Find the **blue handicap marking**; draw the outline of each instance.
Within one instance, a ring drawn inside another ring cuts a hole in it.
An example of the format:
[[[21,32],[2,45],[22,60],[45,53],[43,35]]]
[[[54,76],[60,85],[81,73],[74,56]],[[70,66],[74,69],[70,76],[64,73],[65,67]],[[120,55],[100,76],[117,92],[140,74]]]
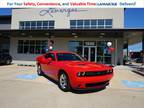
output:
[[[144,88],[144,82],[140,81],[133,81],[123,80],[122,83],[126,86],[130,88]]]
[[[16,78],[23,79],[32,80],[37,78],[39,76],[36,74],[23,74],[21,75],[17,75]]]

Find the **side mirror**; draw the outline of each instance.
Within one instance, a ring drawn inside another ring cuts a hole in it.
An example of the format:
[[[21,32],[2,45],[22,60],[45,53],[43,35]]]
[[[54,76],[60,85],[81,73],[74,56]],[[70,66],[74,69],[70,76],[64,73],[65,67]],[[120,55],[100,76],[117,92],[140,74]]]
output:
[[[40,61],[42,64],[46,64],[50,62],[46,59],[44,58],[41,58]]]
[[[48,58],[47,61],[48,59],[48,63],[52,62],[52,58]]]

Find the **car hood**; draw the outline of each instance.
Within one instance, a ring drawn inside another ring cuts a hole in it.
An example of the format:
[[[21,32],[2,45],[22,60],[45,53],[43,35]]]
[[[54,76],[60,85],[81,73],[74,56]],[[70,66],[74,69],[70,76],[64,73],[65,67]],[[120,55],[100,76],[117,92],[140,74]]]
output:
[[[95,70],[93,71],[99,70],[103,70],[112,69],[112,67],[106,65],[100,64],[94,62],[82,61],[64,61],[63,63],[64,65],[69,67],[72,68],[76,69],[80,71],[84,70],[87,71],[85,70],[92,71]]]

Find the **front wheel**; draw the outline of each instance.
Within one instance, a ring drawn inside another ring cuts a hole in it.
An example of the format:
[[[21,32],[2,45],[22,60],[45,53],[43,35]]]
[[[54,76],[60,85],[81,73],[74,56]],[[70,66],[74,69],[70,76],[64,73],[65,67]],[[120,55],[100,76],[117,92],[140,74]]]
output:
[[[44,75],[43,74],[42,69],[41,71],[41,66],[39,65],[37,65],[37,74],[40,76]]]
[[[66,72],[65,74],[64,72],[60,74],[59,79],[59,84],[58,84],[60,89],[65,92],[69,91],[70,89],[70,85],[68,75],[67,77]]]

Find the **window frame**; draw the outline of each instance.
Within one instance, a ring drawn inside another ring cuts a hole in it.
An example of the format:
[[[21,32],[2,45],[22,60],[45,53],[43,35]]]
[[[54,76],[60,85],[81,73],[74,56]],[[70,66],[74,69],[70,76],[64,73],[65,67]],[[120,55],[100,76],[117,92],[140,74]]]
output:
[[[19,24],[19,29],[22,30],[36,30],[41,29],[39,30],[44,29],[54,29],[55,27],[55,21],[53,20],[45,20],[43,21],[20,21]],[[29,23],[29,25],[27,25],[25,24]],[[46,24],[46,22],[47,22],[47,23]]]
[[[28,40],[18,40],[17,45],[17,53],[20,54],[42,54],[46,53],[46,49],[48,48],[48,41],[46,40],[30,40],[26,39]],[[25,51],[24,51],[25,47],[28,51],[26,51],[28,53],[24,53]],[[28,41],[28,44],[23,43],[26,41]],[[32,42],[32,41],[34,41],[33,45]],[[40,42],[39,43],[39,44],[36,43]],[[33,48],[33,52],[32,50]]]
[[[51,58],[53,60],[51,61],[56,61],[56,58],[54,53],[47,53],[44,55],[45,59]],[[45,57],[50,54],[53,55],[54,58],[50,57]]]
[[[84,19],[82,20],[83,19],[79,19],[77,20],[70,20],[70,29],[102,29],[113,28],[113,19]],[[83,21],[83,24],[79,25],[78,26],[79,21]],[[111,23],[107,24],[107,21],[109,20]]]

